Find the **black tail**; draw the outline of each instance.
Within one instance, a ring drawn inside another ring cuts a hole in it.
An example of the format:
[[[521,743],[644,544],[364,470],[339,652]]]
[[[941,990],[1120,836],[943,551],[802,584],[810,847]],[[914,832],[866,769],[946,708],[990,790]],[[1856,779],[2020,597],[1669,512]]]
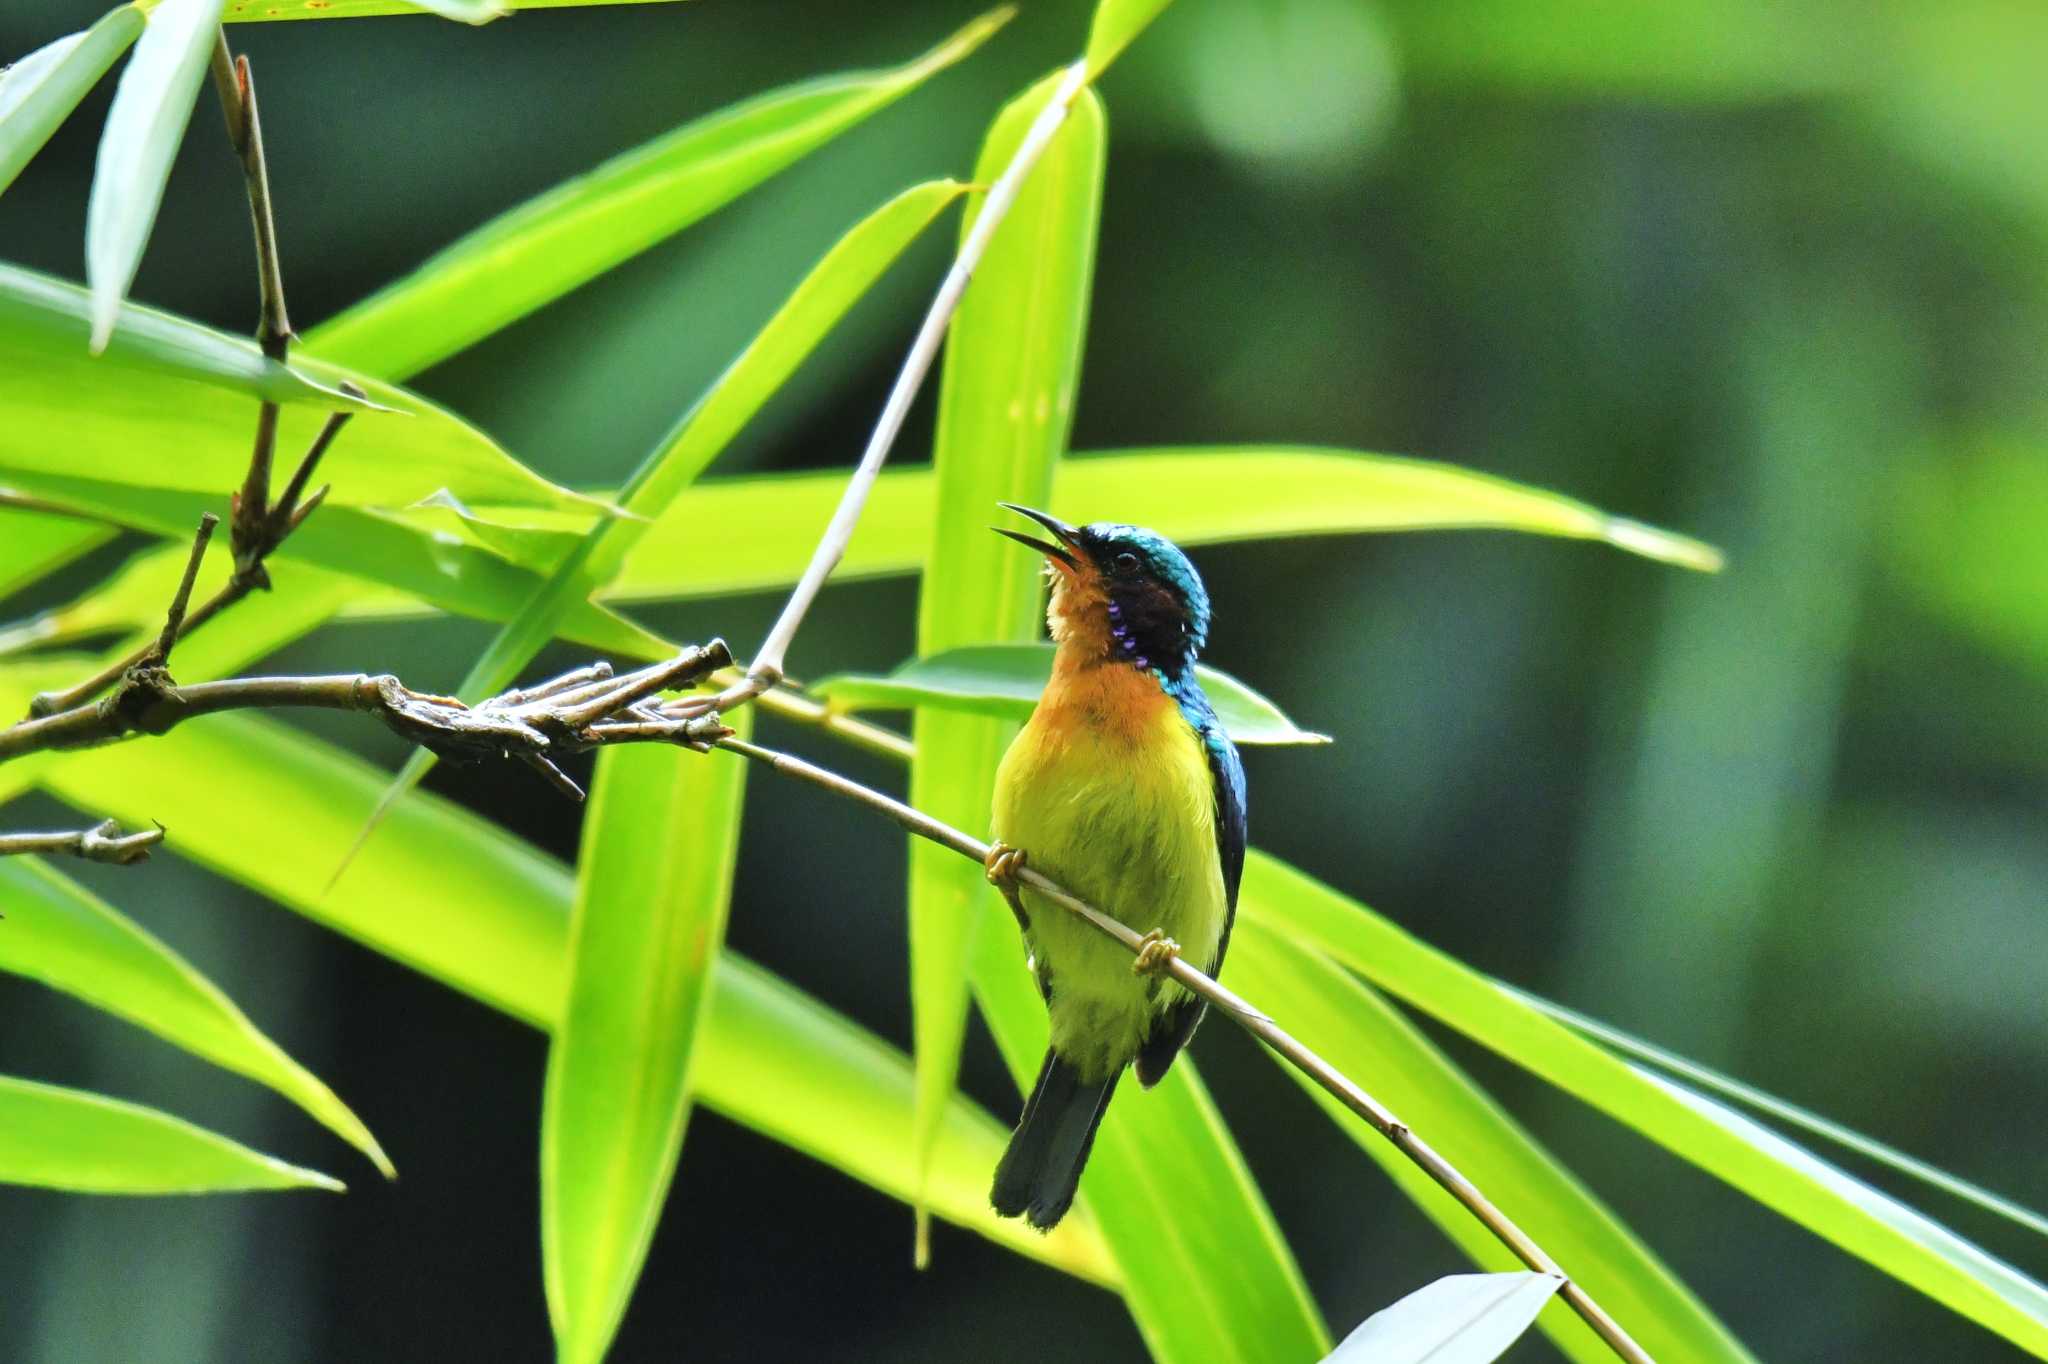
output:
[[[996,1171],[990,1200],[1001,1216],[1024,1215],[1031,1226],[1045,1231],[1057,1224],[1073,1202],[1081,1173],[1121,1071],[1098,1083],[1084,1082],[1078,1069],[1049,1049],[1016,1131]]]

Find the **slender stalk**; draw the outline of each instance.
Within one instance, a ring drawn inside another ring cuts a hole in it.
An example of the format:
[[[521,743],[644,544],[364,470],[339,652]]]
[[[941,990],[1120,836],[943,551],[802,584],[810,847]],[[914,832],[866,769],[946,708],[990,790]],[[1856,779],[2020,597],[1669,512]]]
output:
[[[1563,1279],[1559,1294],[1619,1358],[1634,1364],[1651,1364],[1651,1357],[1545,1251],[1465,1177],[1386,1108],[1253,1005],[1177,956],[1167,958],[1164,972],[1240,1025],[1373,1127],[1454,1198],[1530,1269]],[[986,862],[989,845],[895,799],[802,759],[729,736],[716,745],[765,765],[781,774],[819,786],[883,814],[911,832],[976,861]],[[1026,866],[1018,878],[1040,896],[1077,915],[1136,955],[1146,944],[1140,933],[1070,894],[1048,878]]]
[[[782,677],[790,644],[827,578],[842,559],[879,472],[936,357],[947,328],[990,241],[1012,207],[1027,176],[1042,157],[1088,79],[1086,61],[1071,66],[985,198],[982,208],[939,288],[901,368],[865,450],[820,541],[780,615],[743,678],[720,695],[714,708],[723,710],[761,696]]]
[[[160,827],[123,835],[116,821],[109,819],[91,828],[77,831],[0,834],[0,856],[31,854],[61,854],[114,865],[130,865],[148,859],[151,848],[163,841],[165,831]]]

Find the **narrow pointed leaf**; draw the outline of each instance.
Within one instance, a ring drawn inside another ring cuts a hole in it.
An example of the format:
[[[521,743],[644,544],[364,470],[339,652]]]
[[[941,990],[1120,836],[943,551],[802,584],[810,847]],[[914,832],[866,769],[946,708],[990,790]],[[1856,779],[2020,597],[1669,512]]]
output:
[[[223,22],[259,22],[376,17],[438,13],[471,23],[467,12],[486,8],[480,0],[399,0],[228,0]],[[607,5],[671,3],[675,0],[504,0],[491,8],[494,13]]]
[[[96,521],[25,508],[0,507],[0,596],[10,594],[107,542],[116,534],[115,528]]]
[[[537,1027],[552,1028],[563,1006],[572,875],[566,867],[447,801],[416,791],[397,802],[383,835],[367,847],[347,878],[327,892],[327,873],[377,796],[384,775],[372,765],[302,733],[248,715],[228,715],[139,744],[0,765],[0,781],[25,768],[55,794],[76,806],[141,821],[152,808],[180,811],[174,854],[191,858],[346,936]],[[697,1095],[706,1105],[900,1199],[912,1197],[912,1162],[903,1136],[912,1115],[909,1059],[801,991],[726,953],[698,1051]],[[983,1110],[956,1095],[931,1167],[930,1206],[940,1215],[1027,1256],[1100,1283],[1115,1283],[1116,1270],[1086,1212],[1070,1217],[1049,1237],[994,1216],[986,1202],[986,1182],[1008,1133]],[[246,614],[205,662],[223,672],[239,667],[228,650],[250,623]],[[179,648],[182,654],[208,640],[204,631]],[[238,613],[269,606],[267,598],[245,603]]]
[[[837,710],[939,708],[1021,722],[1029,716],[1050,677],[1054,653],[1053,645],[1042,643],[965,646],[903,664],[886,675],[840,674],[812,683],[807,690]],[[1239,745],[1312,745],[1330,742],[1328,736],[1301,730],[1267,698],[1232,676],[1199,664],[1196,674],[1232,739]]]
[[[724,938],[739,832],[746,763],[661,745],[632,745],[600,751],[583,830],[569,940],[567,1002],[550,1047],[541,1125],[541,1234],[546,1295],[562,1364],[597,1364],[610,1346],[643,1266],[679,1156],[688,1115],[693,1058]],[[734,729],[747,731],[750,712],[730,716]]]
[[[275,1089],[369,1158],[389,1178],[396,1172],[363,1123],[327,1087],[262,1033],[221,991],[175,952],[74,882],[34,859],[10,858],[0,862],[0,911],[6,914],[6,931],[0,933],[0,970],[32,978],[127,1020],[198,1056]]]
[[[0,194],[5,190],[105,72],[142,32],[145,23],[139,7],[128,3],[109,12],[86,31],[58,39],[0,71]]]
[[[91,350],[100,352],[111,337],[121,302],[133,280],[157,214],[171,165],[189,121],[213,46],[224,0],[164,0],[153,9],[123,72],[103,130],[88,207],[85,266],[92,287]]]
[[[1326,958],[1247,916],[1234,935],[1227,970],[1230,987],[1267,1008],[1333,1066],[1362,1085],[1490,1197],[1662,1364],[1754,1364],[1739,1342],[1633,1232],[1405,1018],[1369,987]],[[1493,1270],[1520,1269],[1520,1262],[1459,1204],[1391,1144],[1297,1070],[1274,1059],[1479,1268]],[[1579,1364],[1607,1364],[1613,1351],[1561,1303],[1543,1314],[1542,1323],[1558,1347]]]
[[[1248,859],[1239,918],[1264,922],[1280,933],[1311,944],[1385,990],[1593,1106],[1834,1244],[2022,1347],[2048,1358],[2048,1290],[1939,1224],[1715,1102],[1628,1065],[1361,905],[1256,850]]]
[[[1170,0],[1098,0],[1091,26],[1085,54],[1091,79],[1098,77],[1134,38],[1165,9]]]
[[[1446,1276],[1368,1317],[1328,1358],[1328,1364],[1491,1364],[1519,1339],[1565,1281],[1555,1275],[1525,1272]]]
[[[974,21],[922,56],[900,67],[821,79],[775,91],[703,118],[625,154],[504,214],[443,251],[410,275],[311,332],[306,342],[313,352],[397,380],[467,347],[709,214],[808,154],[971,52],[1009,17],[999,10]]]
[[[474,25],[488,22],[509,12],[508,6],[493,0],[409,0],[414,8],[448,19]]]
[[[1084,90],[998,228],[951,324],[940,390],[935,448],[936,516],[918,615],[918,652],[924,656],[962,645],[1026,641],[1036,636],[1040,609],[1038,568],[1029,556],[985,529],[988,514],[1000,500],[1042,506],[1069,430],[1085,332],[1106,151],[1106,128],[1100,101]],[[969,999],[966,972],[978,904],[988,892],[978,869],[921,840],[911,838],[908,910],[914,1053],[919,1089],[912,1148],[920,1163],[928,1154],[956,1079]],[[949,823],[974,831],[987,828],[994,769],[1016,728],[1013,722],[935,709],[918,711],[913,727],[920,754],[910,776],[910,803]],[[1051,76],[1002,109],[985,138],[974,176],[982,184],[998,179],[1059,82]],[[981,207],[971,203],[961,222],[963,242]]]
[[[0,1075],[0,1182],[86,1193],[127,1194],[184,1194],[306,1188],[342,1191],[339,1181],[260,1153],[164,1113],[97,1094]]]

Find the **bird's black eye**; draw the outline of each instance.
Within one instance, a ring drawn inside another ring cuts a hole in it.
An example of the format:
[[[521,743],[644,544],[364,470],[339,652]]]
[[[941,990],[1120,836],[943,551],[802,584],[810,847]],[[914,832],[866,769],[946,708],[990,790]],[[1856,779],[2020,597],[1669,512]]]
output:
[[[1135,574],[1141,565],[1138,555],[1128,551],[1117,553],[1112,562],[1112,566],[1115,572],[1121,575],[1128,575]]]

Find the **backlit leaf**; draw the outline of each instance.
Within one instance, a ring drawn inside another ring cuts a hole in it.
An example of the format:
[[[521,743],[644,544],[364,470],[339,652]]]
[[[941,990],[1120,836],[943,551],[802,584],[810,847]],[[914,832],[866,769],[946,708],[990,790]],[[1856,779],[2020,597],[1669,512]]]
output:
[[[1446,1276],[1370,1316],[1338,1345],[1328,1358],[1329,1364],[1491,1364],[1520,1337],[1565,1281],[1555,1275],[1526,1272]]]
[[[88,30],[61,38],[27,55],[0,72],[0,192],[2,194],[102,75],[141,33],[145,24],[140,8],[127,3],[109,12]]]

